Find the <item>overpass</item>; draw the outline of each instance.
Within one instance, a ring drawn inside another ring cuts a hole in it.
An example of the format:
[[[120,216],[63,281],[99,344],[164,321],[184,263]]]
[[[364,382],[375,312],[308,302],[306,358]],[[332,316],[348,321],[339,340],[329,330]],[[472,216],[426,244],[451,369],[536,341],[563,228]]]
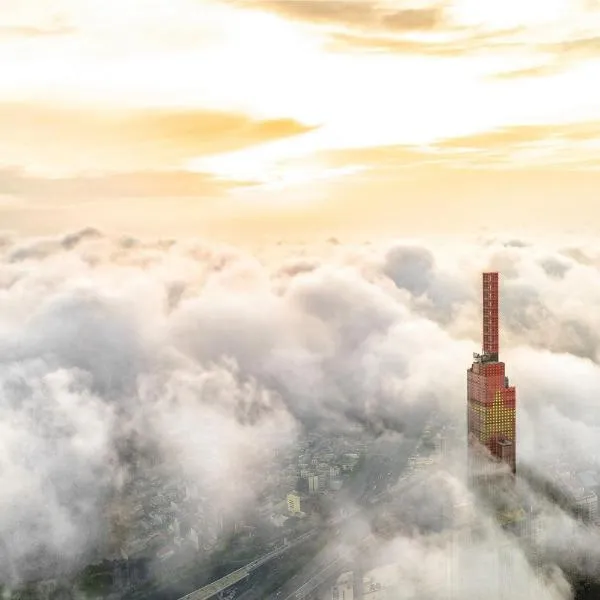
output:
[[[280,556],[292,548],[308,540],[316,535],[320,530],[314,529],[286,543],[263,555],[257,559],[217,580],[182,597],[178,600],[207,600],[230,587],[240,582],[251,574],[255,570],[270,561]]]

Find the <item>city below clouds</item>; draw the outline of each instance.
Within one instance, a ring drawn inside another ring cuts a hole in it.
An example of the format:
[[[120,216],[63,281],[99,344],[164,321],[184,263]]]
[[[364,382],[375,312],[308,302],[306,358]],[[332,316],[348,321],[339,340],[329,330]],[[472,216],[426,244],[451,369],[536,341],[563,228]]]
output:
[[[229,515],[240,514],[260,498],[268,469],[277,468],[277,456],[293,448],[305,428],[326,432],[351,432],[358,426],[370,435],[415,439],[428,412],[462,423],[465,410],[465,374],[473,351],[480,350],[480,272],[491,269],[501,271],[501,355],[518,396],[518,465],[534,467],[543,474],[559,459],[580,470],[597,468],[600,457],[596,392],[600,381],[598,323],[592,310],[600,295],[600,248],[596,245],[534,245],[526,240],[487,238],[471,244],[445,246],[399,240],[384,244],[346,245],[334,240],[318,245],[282,245],[257,253],[192,239],[147,241],[109,236],[91,228],[66,235],[42,238],[3,236],[0,269],[0,371],[3,484],[0,499],[3,580],[17,581],[36,567],[48,570],[57,556],[67,573],[107,544],[111,513],[105,508],[126,480],[129,466],[120,449],[131,435],[161,454],[169,470],[200,489],[203,501]],[[571,548],[562,565],[595,577],[596,533],[581,528],[557,508],[548,508],[544,547],[550,557],[566,544]],[[380,547],[405,565],[420,564],[422,579],[434,572],[448,542],[400,535]],[[522,585],[538,585],[538,598],[569,598],[568,584],[537,580],[524,561]],[[405,506],[417,501],[425,521],[440,487],[421,497],[404,496]],[[466,598],[478,598],[489,583],[472,580]],[[458,467],[441,474],[445,488],[462,470]],[[400,577],[418,577],[407,571]]]

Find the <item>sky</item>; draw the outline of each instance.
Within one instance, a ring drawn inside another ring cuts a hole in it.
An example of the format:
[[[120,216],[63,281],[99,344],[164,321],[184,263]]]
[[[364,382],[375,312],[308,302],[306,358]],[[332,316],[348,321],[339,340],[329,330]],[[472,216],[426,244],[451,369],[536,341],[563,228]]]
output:
[[[502,229],[520,232],[596,233],[600,125],[599,50],[600,4],[592,0],[503,1],[485,0],[129,0],[110,2],[97,0],[0,0],[0,228],[18,232],[50,234],[92,225],[118,232],[153,235],[203,234],[227,241],[390,234],[460,234]]]
[[[15,584],[32,573],[45,572],[47,556],[60,557],[63,569],[79,568],[99,548],[108,553],[117,513],[127,523],[127,505],[122,495],[133,475],[119,450],[133,436],[157,449],[169,475],[188,485],[203,518],[197,525],[202,543],[210,543],[219,517],[242,518],[246,509],[264,505],[265,484],[285,471],[279,457],[294,456],[304,427],[349,432],[358,424],[392,442],[420,435],[424,413],[432,409],[443,419],[465,425],[466,371],[480,345],[480,271],[495,269],[501,271],[501,355],[518,396],[518,469],[529,466],[552,478],[557,460],[577,471],[600,468],[600,425],[596,396],[600,381],[600,329],[594,307],[600,300],[600,248],[597,244],[529,243],[527,239],[488,236],[471,243],[396,240],[369,244],[292,244],[264,247],[261,253],[204,240],[142,239],[109,234],[90,228],[62,235],[35,237],[12,234],[0,238],[0,582]],[[589,578],[599,578],[598,530],[583,528],[561,510],[545,502],[541,552],[559,565],[554,577],[538,577],[528,568],[518,547],[508,542],[520,570],[511,581],[517,598],[531,598],[530,584],[540,600],[569,600],[572,596],[559,568],[577,568]],[[409,580],[418,586],[440,574],[440,563],[451,555],[450,539],[404,531],[377,543],[382,556],[395,562],[401,592]],[[400,510],[415,510],[417,522],[426,523],[447,497],[450,504],[468,495],[463,482],[464,454],[461,450],[412,493],[394,495]],[[478,558],[479,570],[470,569],[461,597],[470,600],[490,597],[494,547],[501,536],[488,519],[485,536],[463,550]]]

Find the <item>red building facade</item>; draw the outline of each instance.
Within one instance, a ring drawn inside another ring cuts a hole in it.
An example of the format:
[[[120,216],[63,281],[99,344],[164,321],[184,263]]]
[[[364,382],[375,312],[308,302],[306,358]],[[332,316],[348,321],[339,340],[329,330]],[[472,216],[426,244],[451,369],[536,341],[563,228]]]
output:
[[[515,388],[510,386],[505,373],[505,364],[499,361],[499,316],[498,273],[483,273],[483,354],[474,353],[474,361],[467,374],[469,469],[472,476],[489,464],[491,458],[507,464],[514,475],[516,471],[516,398]]]

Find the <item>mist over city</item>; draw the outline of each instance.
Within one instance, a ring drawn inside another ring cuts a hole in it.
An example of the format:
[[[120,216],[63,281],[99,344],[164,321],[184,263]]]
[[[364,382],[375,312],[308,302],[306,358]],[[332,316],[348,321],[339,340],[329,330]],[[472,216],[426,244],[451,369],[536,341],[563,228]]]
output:
[[[593,246],[529,244],[526,240],[487,236],[458,246],[399,239],[367,244],[282,244],[250,251],[195,239],[175,240],[111,236],[91,228],[60,236],[35,238],[8,235],[2,238],[0,316],[2,487],[0,494],[1,577],[5,588],[24,598],[46,586],[51,597],[180,598],[266,555],[269,562],[220,592],[222,598],[291,597],[309,582],[306,598],[326,598],[353,573],[363,573],[365,598],[478,598],[493,593],[495,582],[508,577],[512,597],[573,598],[579,581],[594,582],[598,576],[599,531],[594,524],[596,507],[584,519],[575,509],[580,487],[593,494],[598,482],[597,340],[594,313],[583,309],[597,301],[600,250]],[[474,496],[467,483],[465,372],[481,344],[481,271],[500,271],[500,354],[517,393],[517,460],[521,497],[536,510],[538,533],[531,548],[499,526],[492,507]],[[466,537],[456,533],[464,520],[476,521],[476,534]],[[451,578],[457,555],[470,567]],[[496,559],[499,546],[512,558],[506,568]]]

